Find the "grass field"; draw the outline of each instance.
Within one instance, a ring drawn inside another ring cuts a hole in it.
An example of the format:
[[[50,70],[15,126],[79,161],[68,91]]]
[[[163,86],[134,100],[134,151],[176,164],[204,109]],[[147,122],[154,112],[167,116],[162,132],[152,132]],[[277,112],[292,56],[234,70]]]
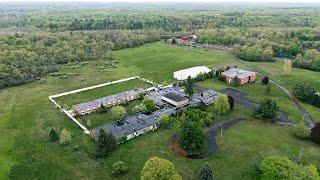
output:
[[[48,99],[49,95],[137,75],[160,82],[173,80],[172,75],[173,71],[196,65],[205,65],[214,66],[224,64],[236,64],[235,58],[231,55],[223,52],[207,50],[180,48],[157,43],[153,43],[136,48],[121,50],[113,53],[120,60],[116,68],[110,68],[103,72],[97,70],[100,61],[92,61],[85,65],[78,68],[71,68],[67,66],[60,66],[61,72],[79,73],[79,75],[68,79],[58,79],[54,77],[47,77],[45,84],[32,83],[16,87],[1,90],[0,95],[0,152],[0,179],[7,179],[10,173],[11,179],[115,179],[110,173],[110,165],[119,160],[125,161],[129,167],[129,173],[117,179],[139,179],[140,171],[145,161],[152,156],[157,156],[165,158],[173,162],[185,179],[194,179],[196,173],[204,161],[208,161],[213,168],[216,179],[259,179],[259,175],[254,165],[259,154],[274,151],[286,154],[291,158],[297,157],[302,146],[307,151],[312,151],[315,157],[320,157],[319,146],[311,142],[299,140],[292,136],[289,129],[272,125],[255,122],[250,122],[238,125],[225,132],[223,136],[218,138],[218,151],[216,155],[202,160],[189,160],[175,156],[168,148],[168,138],[176,132],[177,126],[168,131],[158,130],[139,137],[123,144],[106,159],[96,159],[92,154],[95,144],[91,138],[87,136],[71,121],[55,108]],[[72,142],[68,147],[48,142],[48,134],[52,126],[60,132],[64,127],[72,133]],[[249,116],[250,112],[237,107],[235,113],[229,116],[239,117],[240,115]],[[319,166],[320,159],[314,158],[311,160]]]
[[[135,80],[130,80],[128,81],[110,85],[90,90],[73,94],[56,98],[56,101],[60,104],[64,106],[72,107],[72,105],[74,105],[85,102],[104,97],[110,95],[130,90],[137,88],[143,88],[143,89],[153,86],[150,84],[145,82],[138,79],[133,79]]]
[[[110,111],[110,107],[109,109],[108,107],[107,112],[100,114],[102,113],[95,112],[82,116],[79,117],[80,122],[88,128],[91,129],[101,126],[114,121],[114,117],[113,119]],[[126,116],[132,115],[132,108],[133,108],[137,105],[142,103],[142,100],[138,100],[129,101],[127,105],[123,105],[126,109]],[[92,126],[88,127],[87,123],[89,119]]]

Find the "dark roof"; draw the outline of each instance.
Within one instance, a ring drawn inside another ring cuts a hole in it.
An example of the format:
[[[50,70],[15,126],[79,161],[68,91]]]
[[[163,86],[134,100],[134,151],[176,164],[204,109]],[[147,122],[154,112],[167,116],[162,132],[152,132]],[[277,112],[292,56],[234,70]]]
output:
[[[188,98],[186,98],[186,97],[181,95],[177,93],[171,92],[168,93],[163,95],[164,97],[174,101],[177,102],[182,101]]]

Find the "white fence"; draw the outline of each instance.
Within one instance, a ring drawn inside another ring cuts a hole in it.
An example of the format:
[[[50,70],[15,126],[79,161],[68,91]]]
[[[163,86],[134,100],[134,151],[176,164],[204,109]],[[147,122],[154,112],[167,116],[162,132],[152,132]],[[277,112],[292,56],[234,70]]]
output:
[[[132,77],[123,79],[110,82],[96,85],[84,88],[74,90],[57,94],[49,96],[49,100],[59,109],[64,113],[74,122],[83,130],[85,134],[90,134],[90,131],[75,118],[65,109],[58,104],[54,99],[55,98],[73,94],[85,91],[110,85],[128,81],[136,79],[146,82],[153,85],[158,84],[149,80],[142,78],[138,76],[134,76]]]

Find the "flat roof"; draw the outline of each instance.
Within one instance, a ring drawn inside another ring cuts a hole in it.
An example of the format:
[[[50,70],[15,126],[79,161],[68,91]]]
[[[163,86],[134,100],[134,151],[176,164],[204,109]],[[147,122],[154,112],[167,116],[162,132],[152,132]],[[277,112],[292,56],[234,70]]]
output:
[[[251,74],[255,74],[255,72],[248,71],[237,68],[231,68],[227,71],[221,73],[223,74],[230,77],[234,78],[236,76],[239,78],[243,78],[253,75]]]
[[[163,97],[167,98],[176,102],[182,101],[188,99],[186,97],[181,95],[177,93],[171,92],[164,94]]]

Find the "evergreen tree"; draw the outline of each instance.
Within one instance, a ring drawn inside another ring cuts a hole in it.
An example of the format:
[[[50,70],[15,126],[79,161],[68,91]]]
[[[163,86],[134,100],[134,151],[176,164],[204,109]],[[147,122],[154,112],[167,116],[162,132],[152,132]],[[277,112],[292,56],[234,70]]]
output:
[[[198,180],[213,180],[213,171],[212,169],[206,161],[201,168],[198,173]]]
[[[316,123],[316,124],[311,130],[311,137],[313,141],[319,144],[320,144],[320,123]]]
[[[49,141],[52,142],[56,142],[59,138],[59,137],[56,131],[52,128],[49,134]]]
[[[264,85],[268,85],[269,83],[269,77],[265,76],[262,80],[262,84]]]
[[[110,133],[106,133],[104,130],[100,129],[98,139],[96,148],[96,152],[95,152],[97,157],[105,157],[114,150],[116,149],[117,145],[117,143],[115,137]]]
[[[278,115],[279,108],[277,104],[274,100],[268,98],[264,100],[259,107],[255,112],[255,116],[256,118],[260,118],[269,120],[273,121]]]
[[[228,101],[230,109],[231,110],[233,110],[235,101],[234,102],[234,98],[232,96],[228,96]]]
[[[187,78],[186,85],[186,93],[190,95],[191,97],[194,93],[193,86],[193,81],[191,77],[190,76]]]
[[[205,137],[203,130],[202,130],[200,125],[198,122],[201,120],[196,121],[192,121],[188,119],[187,119],[182,123],[180,131],[180,138],[179,142],[181,147],[185,150],[190,152],[194,152],[202,149],[204,145]]]

